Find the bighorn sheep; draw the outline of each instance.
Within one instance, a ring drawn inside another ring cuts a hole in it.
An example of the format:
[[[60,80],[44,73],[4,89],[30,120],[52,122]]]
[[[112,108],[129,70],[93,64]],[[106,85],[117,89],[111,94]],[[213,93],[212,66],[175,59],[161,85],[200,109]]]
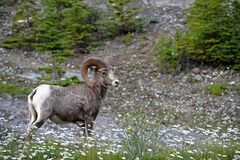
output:
[[[39,86],[30,93],[28,97],[29,111],[29,116],[30,120],[28,129],[26,135],[26,139],[31,139],[33,133],[42,126],[44,122],[48,119],[56,123],[73,123],[77,124],[84,129],[85,137],[89,136],[93,127],[93,122],[96,118],[98,114],[101,104],[104,99],[109,85],[117,87],[119,85],[119,81],[115,77],[112,70],[109,56],[104,59],[93,57],[87,59],[82,63],[81,72],[82,77],[86,82],[86,84],[79,85],[75,85],[68,87],[63,87],[52,85],[48,85],[44,84]],[[88,78],[88,69],[94,69],[93,79]]]

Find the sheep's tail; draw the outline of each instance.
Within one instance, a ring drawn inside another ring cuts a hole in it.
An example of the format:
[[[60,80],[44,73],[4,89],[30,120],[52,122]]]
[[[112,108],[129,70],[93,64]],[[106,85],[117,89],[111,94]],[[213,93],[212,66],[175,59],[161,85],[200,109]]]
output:
[[[29,113],[29,125],[33,124],[33,122],[35,122],[37,118],[37,113],[32,102],[33,98],[33,97],[36,93],[37,92],[37,88],[35,89],[28,95],[28,99]]]

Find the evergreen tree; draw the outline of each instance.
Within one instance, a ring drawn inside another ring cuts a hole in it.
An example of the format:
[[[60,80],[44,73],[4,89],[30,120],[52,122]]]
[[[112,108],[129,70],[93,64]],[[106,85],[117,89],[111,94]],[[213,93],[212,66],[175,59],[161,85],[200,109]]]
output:
[[[68,2],[70,2],[71,6],[65,9],[64,13],[65,15],[63,23],[64,23],[66,35],[65,40],[68,45],[76,52],[87,52],[90,47],[91,47],[94,41],[93,35],[92,35],[94,28],[93,22],[91,21],[94,16],[94,14],[92,10],[84,5],[81,1],[77,0],[72,0]]]
[[[193,6],[188,10],[187,23],[188,31],[183,35],[178,38],[176,43],[175,50],[179,57],[185,57],[195,61],[198,61],[216,65],[233,65],[240,64],[240,54],[239,50],[240,36],[240,29],[239,20],[240,16],[239,5],[240,0],[227,1],[229,0],[196,0]]]
[[[64,31],[64,26],[62,22],[63,18],[64,18],[63,11],[63,10],[68,4],[67,0],[54,0],[56,1],[50,0],[44,0],[44,4],[45,8],[43,18],[39,23],[37,28],[35,32],[35,35],[37,42],[35,46],[38,51],[47,51],[51,53],[56,60],[63,60],[65,56],[69,56],[69,52],[68,47],[64,41],[64,38],[66,34]]]
[[[59,62],[63,61],[66,57],[70,55],[70,52],[68,47],[64,40],[64,38],[66,35],[64,26],[62,22],[64,18],[64,9],[69,6],[69,3],[65,0],[45,0],[43,1],[44,7],[43,18],[40,20],[38,26],[35,31],[35,35],[36,41],[35,46],[36,50],[43,52],[48,52],[52,55],[53,59],[52,64],[53,62],[52,73],[52,80],[54,81],[59,80],[61,76]]]
[[[214,51],[215,47],[219,42],[219,40],[221,32],[221,26],[227,14],[226,0],[196,0],[192,8],[189,9],[189,13],[187,21],[188,30],[187,37],[190,36],[189,38],[191,43],[193,43],[189,45],[194,47],[192,48],[188,48],[189,55],[194,59],[197,59],[206,61],[211,60],[211,54],[216,51]]]
[[[39,19],[38,9],[36,3],[33,1],[35,0],[22,0],[18,2],[17,7],[17,11],[14,17],[13,21],[12,32],[11,36],[7,39],[3,41],[4,43],[4,45],[3,46],[7,48],[24,48],[28,49],[32,47],[32,45],[31,45],[34,40],[33,33],[33,28],[37,26],[36,25]]]
[[[137,7],[135,2],[138,0],[109,0],[108,2],[108,6],[113,10],[112,17],[112,22],[115,26],[116,29],[118,33],[122,34],[126,34],[129,32],[133,32],[142,27],[142,22],[139,15],[139,7]]]
[[[229,65],[234,64],[236,69],[240,70],[240,22],[240,0],[235,0],[231,3],[229,3],[228,9],[228,14],[225,19],[221,34],[220,41],[219,45],[216,48],[217,50],[213,55],[214,60],[223,62]]]
[[[37,20],[38,21],[39,16],[37,10],[38,12],[38,9],[36,3],[35,4],[34,0],[21,0],[20,2],[19,0],[19,5],[18,5],[16,14],[14,18],[14,23],[13,32],[17,32],[16,33],[33,28],[33,24],[34,26]]]

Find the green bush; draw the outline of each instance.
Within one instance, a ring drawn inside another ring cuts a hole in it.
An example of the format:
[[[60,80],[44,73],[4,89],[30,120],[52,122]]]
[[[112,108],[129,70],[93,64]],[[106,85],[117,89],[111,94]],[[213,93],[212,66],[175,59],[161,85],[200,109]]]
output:
[[[23,46],[22,43],[22,38],[18,36],[13,36],[13,35],[11,36],[6,39],[2,41],[1,47],[7,48],[8,49],[19,48]]]
[[[63,23],[65,28],[66,35],[65,35],[64,39],[69,46],[76,52],[88,52],[95,44],[96,38],[93,34],[96,27],[95,28],[95,23],[99,18],[98,14],[96,10],[96,9],[89,7],[85,4],[78,0],[71,0],[70,7],[67,7],[64,11],[64,19]]]
[[[56,61],[62,61],[67,57],[72,55],[75,53],[85,53],[90,51],[94,47],[100,44],[103,39],[124,34],[135,31],[142,27],[142,22],[138,15],[138,9],[135,5],[135,0],[109,0],[108,5],[114,12],[111,14],[105,13],[87,5],[81,1],[77,0],[43,0],[40,8],[34,0],[23,0],[18,2],[16,14],[13,18],[12,34],[2,42],[1,46],[10,49],[14,48],[33,49],[37,51],[50,53]]]
[[[218,96],[223,95],[229,92],[235,92],[239,91],[239,89],[238,85],[234,84],[219,83],[215,83],[207,87],[208,92],[211,94],[216,95]]]

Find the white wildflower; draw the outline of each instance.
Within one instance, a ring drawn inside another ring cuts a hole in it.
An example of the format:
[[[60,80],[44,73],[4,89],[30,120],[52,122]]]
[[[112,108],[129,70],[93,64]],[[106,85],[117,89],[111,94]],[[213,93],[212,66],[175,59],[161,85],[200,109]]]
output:
[[[152,152],[152,149],[148,148],[147,150],[148,152]]]

